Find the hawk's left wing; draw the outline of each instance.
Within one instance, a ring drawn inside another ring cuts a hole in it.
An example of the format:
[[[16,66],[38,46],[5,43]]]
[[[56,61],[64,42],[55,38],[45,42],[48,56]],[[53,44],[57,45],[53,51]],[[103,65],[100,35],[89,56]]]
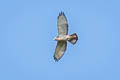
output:
[[[66,17],[63,12],[61,12],[58,17],[57,28],[58,26],[58,34],[59,36],[63,36],[68,34],[68,25]]]
[[[63,56],[67,46],[67,41],[58,41],[57,44],[56,49],[54,54],[54,58],[56,62],[57,61]]]

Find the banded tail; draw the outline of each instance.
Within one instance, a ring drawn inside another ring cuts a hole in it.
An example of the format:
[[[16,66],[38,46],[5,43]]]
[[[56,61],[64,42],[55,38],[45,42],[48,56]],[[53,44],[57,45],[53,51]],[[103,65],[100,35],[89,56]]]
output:
[[[76,33],[75,33],[71,35],[70,36],[70,37],[68,41],[73,44],[73,45],[77,42],[78,38]]]

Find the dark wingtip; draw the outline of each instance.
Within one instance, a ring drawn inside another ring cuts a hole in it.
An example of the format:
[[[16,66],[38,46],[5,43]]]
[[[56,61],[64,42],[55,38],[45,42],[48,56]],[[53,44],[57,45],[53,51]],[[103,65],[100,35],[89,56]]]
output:
[[[55,62],[58,62],[60,60],[58,59],[54,56],[53,55]]]
[[[61,16],[63,12],[61,10]]]
[[[63,11],[62,10],[59,14],[59,16],[64,15],[65,15]]]
[[[59,13],[59,17],[61,14],[62,13]]]
[[[58,18],[63,15],[64,17],[65,15],[63,11],[62,10],[59,14]]]
[[[64,11],[63,14],[65,17]]]

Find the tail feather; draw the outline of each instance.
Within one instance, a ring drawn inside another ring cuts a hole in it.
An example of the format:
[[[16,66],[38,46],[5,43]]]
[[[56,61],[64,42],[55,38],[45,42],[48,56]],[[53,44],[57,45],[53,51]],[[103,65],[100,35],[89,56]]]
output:
[[[71,35],[70,34],[70,39],[68,41],[74,45],[77,41],[78,39],[78,37],[76,33],[75,33]]]

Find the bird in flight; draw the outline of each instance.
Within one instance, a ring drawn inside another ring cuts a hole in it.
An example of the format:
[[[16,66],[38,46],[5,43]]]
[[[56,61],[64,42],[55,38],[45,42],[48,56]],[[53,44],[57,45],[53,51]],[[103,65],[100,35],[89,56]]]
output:
[[[60,12],[62,13],[59,13],[57,24],[58,30],[58,36],[53,39],[54,40],[58,41],[57,42],[57,45],[55,51],[54,56],[53,56],[55,61],[56,61],[60,60],[62,56],[63,56],[65,51],[66,51],[67,44],[67,40],[68,41],[74,45],[77,41],[78,39],[77,34],[75,33],[71,35],[68,35],[68,25],[66,16],[65,16],[64,12]]]

